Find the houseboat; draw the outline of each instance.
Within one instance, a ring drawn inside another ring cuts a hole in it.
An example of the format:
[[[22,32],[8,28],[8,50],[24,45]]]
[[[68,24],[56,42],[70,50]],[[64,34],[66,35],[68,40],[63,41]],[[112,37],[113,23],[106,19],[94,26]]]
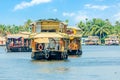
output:
[[[6,40],[6,48],[7,52],[31,52],[32,51],[31,44],[30,46],[31,41],[29,37],[29,34],[26,32],[20,32],[22,33],[15,34],[11,34],[7,35]]]
[[[109,37],[105,39],[105,45],[119,45],[120,43],[119,39],[117,35],[110,35]]]
[[[81,43],[81,39],[82,35],[80,35],[81,29],[74,27],[68,27],[67,29],[67,33],[69,37],[68,51],[68,55],[82,55],[82,48],[81,45],[82,47]]]
[[[32,52],[31,57],[32,59],[41,60],[41,59],[48,60],[54,59],[57,60],[66,60],[68,57],[67,48],[68,50],[68,37],[66,33],[65,34],[67,25],[61,22],[52,20],[41,20],[43,21],[39,21],[35,23],[31,24],[31,28],[32,34],[31,33],[32,42],[31,40],[32,44],[31,42],[32,46]]]
[[[98,36],[87,36],[89,37],[85,40],[85,44],[88,45],[100,45],[101,43],[101,42]]]
[[[66,45],[68,41],[67,38],[59,33],[51,33],[47,32],[49,33],[45,32],[46,33],[42,32],[38,34],[33,37],[32,44],[32,56],[31,54],[32,59],[41,59],[39,60],[44,59],[49,60],[53,59],[60,60],[66,60],[68,57],[67,51],[67,47]]]

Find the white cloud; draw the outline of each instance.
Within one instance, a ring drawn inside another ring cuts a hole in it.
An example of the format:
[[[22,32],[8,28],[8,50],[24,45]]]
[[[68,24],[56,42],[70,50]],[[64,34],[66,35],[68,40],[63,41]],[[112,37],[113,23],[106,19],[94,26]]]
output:
[[[120,12],[118,13],[113,16],[116,20],[120,20]]]
[[[33,0],[29,2],[21,2],[21,3],[16,5],[14,8],[14,10],[24,9],[24,8],[36,5],[40,4],[45,3],[51,2],[51,0]]]
[[[90,18],[86,15],[77,15],[75,18],[75,20],[76,22],[83,21],[87,18]]]
[[[75,13],[71,12],[73,13],[63,12],[63,16],[66,16],[71,17],[75,15]]]
[[[53,9],[54,13],[55,12],[59,11],[57,9]]]
[[[109,8],[109,6],[103,5],[96,5],[88,4],[83,5],[87,8],[93,9],[104,10],[108,8]]]
[[[82,11],[78,11],[76,12],[70,12],[72,13],[67,12],[63,12],[63,16],[71,18],[73,18],[71,19],[77,23],[82,20],[83,21],[85,21],[86,18],[89,18],[86,13],[87,12]]]

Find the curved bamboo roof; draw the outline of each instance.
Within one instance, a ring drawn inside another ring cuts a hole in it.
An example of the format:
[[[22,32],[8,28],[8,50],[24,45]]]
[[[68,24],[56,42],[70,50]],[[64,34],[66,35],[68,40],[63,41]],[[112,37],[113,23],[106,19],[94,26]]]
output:
[[[46,38],[44,37],[49,38],[62,38],[66,37],[66,34],[60,33],[54,33],[46,32],[42,32],[40,33],[35,35],[33,38]]]
[[[8,38],[16,38],[16,39],[21,37],[25,38],[29,38],[29,35],[22,34],[18,33],[20,34],[12,34],[5,36]]]

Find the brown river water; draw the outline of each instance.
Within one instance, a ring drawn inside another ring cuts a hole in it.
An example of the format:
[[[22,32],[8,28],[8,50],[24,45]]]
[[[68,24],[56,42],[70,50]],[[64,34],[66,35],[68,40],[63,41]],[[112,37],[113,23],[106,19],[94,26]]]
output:
[[[83,52],[82,56],[69,56],[67,61],[61,60],[63,61],[57,61],[51,60],[53,61],[49,61],[41,60],[43,61],[37,60],[32,60],[31,57],[31,52],[19,52],[11,53],[13,52],[8,53],[5,51],[5,47],[1,45],[0,50],[0,80],[120,80],[120,46],[82,46]]]

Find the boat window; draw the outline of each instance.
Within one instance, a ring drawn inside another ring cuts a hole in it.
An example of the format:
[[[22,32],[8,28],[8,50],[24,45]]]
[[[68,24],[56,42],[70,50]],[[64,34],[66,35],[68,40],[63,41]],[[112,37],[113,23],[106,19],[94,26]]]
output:
[[[36,32],[39,33],[41,32],[41,26],[40,25],[36,25]]]
[[[56,30],[54,29],[50,30],[43,30],[40,32],[56,32]]]

